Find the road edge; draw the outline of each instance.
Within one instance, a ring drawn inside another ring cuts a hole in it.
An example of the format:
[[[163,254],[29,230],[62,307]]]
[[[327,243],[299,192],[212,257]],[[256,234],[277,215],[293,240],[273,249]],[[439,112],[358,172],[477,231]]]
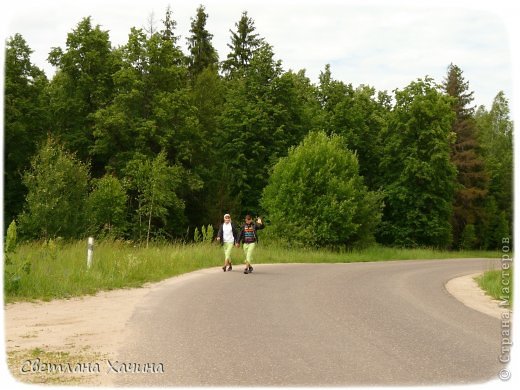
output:
[[[502,319],[504,314],[510,312],[510,309],[505,307],[500,306],[500,301],[492,298],[485,293],[478,285],[474,278],[483,274],[480,272],[450,279],[445,285],[446,290],[456,299],[471,309],[476,310],[482,313],[498,319]]]

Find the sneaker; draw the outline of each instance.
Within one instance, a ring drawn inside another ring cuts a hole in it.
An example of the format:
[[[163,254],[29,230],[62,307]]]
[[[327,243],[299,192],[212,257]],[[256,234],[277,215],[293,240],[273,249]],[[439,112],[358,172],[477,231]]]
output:
[[[225,273],[226,271],[226,266],[223,266],[222,268]]]
[[[249,273],[252,273],[253,271],[253,267],[251,266],[250,265],[248,271],[249,269]]]
[[[232,266],[230,264],[229,267],[228,266],[227,271],[231,271],[232,270]]]
[[[248,268],[247,267],[244,271],[244,274],[248,274],[249,272]]]

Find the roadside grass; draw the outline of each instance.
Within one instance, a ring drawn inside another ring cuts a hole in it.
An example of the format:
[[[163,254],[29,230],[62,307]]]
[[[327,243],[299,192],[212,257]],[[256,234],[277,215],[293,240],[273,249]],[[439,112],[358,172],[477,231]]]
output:
[[[487,271],[482,275],[475,278],[478,284],[486,293],[488,295],[497,300],[510,303],[505,306],[512,306],[513,300],[513,268],[506,270],[491,270]]]
[[[66,242],[52,241],[50,243],[34,242],[21,244],[11,258],[15,266],[30,262],[30,272],[21,274],[17,288],[13,291],[4,291],[5,302],[40,300],[48,300],[93,294],[99,291],[142,286],[146,283],[159,281],[174,276],[204,268],[222,266],[223,262],[223,254],[219,245],[215,243],[183,244],[153,244],[148,249],[126,241],[100,241],[95,244],[92,268],[88,269],[86,263],[87,241]],[[255,263],[341,263],[394,260],[493,257],[499,258],[499,253],[491,251],[460,251],[454,252],[429,249],[404,249],[375,246],[360,250],[342,251],[302,248],[291,248],[266,241],[260,243],[255,254]],[[241,249],[234,248],[232,253],[233,263],[237,265],[242,263],[244,255]]]

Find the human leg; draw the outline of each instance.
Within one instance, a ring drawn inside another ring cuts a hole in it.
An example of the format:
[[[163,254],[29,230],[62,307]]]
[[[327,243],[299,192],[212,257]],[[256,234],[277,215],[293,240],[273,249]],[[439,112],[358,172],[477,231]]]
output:
[[[245,255],[245,261],[246,267],[244,273],[248,273],[252,272],[253,268],[251,265],[253,258],[253,254],[256,244],[257,243],[250,243],[248,244],[244,244],[243,247]]]

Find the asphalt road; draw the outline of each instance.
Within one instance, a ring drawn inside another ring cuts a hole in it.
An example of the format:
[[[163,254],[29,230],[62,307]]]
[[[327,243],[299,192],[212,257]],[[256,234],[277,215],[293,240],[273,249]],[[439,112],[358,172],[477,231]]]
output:
[[[171,283],[151,293],[135,312],[128,325],[131,336],[119,354],[118,363],[162,363],[165,372],[161,374],[111,374],[114,385],[249,386],[416,385],[479,383],[494,379],[504,366],[499,363],[501,324],[499,320],[466,307],[447,292],[444,285],[451,278],[490,269],[495,261],[488,259],[467,259],[463,260],[434,260],[336,264],[256,265],[253,275],[244,275],[242,266],[235,266],[233,272],[211,269],[178,283]]]

